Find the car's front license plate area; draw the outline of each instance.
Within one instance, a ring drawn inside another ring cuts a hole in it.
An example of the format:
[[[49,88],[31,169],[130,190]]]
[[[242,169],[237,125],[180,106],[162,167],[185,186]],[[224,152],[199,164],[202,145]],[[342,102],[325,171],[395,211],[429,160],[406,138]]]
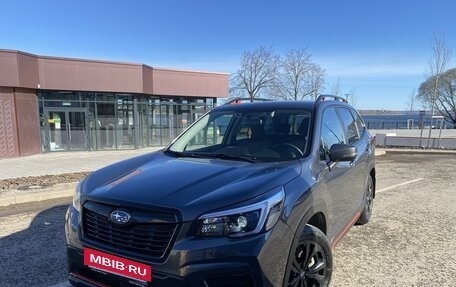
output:
[[[145,282],[152,282],[152,270],[151,266],[145,264],[121,257],[117,256],[90,248],[84,247],[84,265],[88,266],[88,267],[111,273],[132,279],[139,280]]]

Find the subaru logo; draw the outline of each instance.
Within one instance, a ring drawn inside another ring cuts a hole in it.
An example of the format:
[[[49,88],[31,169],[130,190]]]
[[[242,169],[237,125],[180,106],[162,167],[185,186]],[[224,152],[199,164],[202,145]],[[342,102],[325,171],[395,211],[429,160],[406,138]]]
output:
[[[126,224],[130,221],[131,217],[131,215],[127,212],[120,210],[114,210],[110,215],[110,220],[114,223],[121,225],[125,225]]]

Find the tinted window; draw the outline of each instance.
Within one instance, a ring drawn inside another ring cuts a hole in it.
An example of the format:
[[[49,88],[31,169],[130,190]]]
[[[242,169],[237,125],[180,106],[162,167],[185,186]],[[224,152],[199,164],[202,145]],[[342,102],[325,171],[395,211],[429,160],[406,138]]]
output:
[[[321,143],[320,148],[321,154],[321,158],[324,160],[330,149],[333,144],[344,144],[345,140],[344,133],[337,114],[334,108],[328,108],[323,111],[321,131]]]
[[[344,108],[340,108],[338,109],[342,122],[342,123],[346,132],[347,137],[348,141],[349,144],[353,144],[359,140],[359,136],[357,126],[353,117],[349,109]]]
[[[359,113],[354,110],[351,110],[352,114],[355,119],[358,129],[360,137],[362,135],[365,129],[365,124],[362,118],[359,114]]]

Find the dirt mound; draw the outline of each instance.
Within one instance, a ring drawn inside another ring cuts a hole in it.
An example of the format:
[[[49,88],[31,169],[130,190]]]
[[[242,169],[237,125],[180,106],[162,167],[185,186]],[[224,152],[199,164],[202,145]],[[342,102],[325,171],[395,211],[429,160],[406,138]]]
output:
[[[89,172],[78,172],[76,173],[70,173],[55,175],[33,176],[1,180],[0,181],[0,190],[29,189],[39,187],[44,187],[49,186],[60,183],[66,183],[75,182],[79,181],[89,174]]]

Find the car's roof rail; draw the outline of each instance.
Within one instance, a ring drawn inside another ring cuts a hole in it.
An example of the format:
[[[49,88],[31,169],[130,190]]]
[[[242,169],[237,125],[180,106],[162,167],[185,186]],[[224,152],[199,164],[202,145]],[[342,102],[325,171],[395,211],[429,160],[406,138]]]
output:
[[[340,101],[346,103],[348,103],[347,99],[339,96],[327,94],[320,94],[318,98],[317,98],[315,102],[317,103],[318,102],[325,101],[329,98],[331,98],[336,101]]]
[[[270,99],[260,98],[252,98],[254,99],[248,98],[231,98],[233,99],[228,99],[230,100],[223,105],[234,104],[239,104],[243,102],[255,102],[270,101],[274,101]]]

